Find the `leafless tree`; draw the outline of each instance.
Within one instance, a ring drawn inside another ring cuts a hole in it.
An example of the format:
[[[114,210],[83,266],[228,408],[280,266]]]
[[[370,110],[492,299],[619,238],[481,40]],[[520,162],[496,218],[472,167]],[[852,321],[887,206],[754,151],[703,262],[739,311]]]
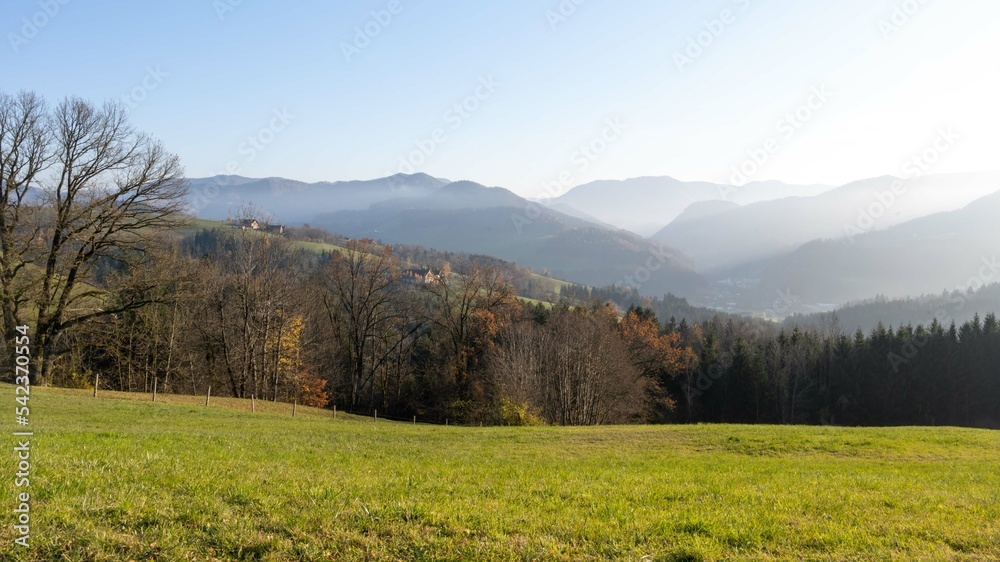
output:
[[[386,345],[385,336],[392,331],[392,324],[399,320],[400,312],[396,304],[398,293],[395,287],[399,277],[399,263],[389,248],[380,246],[368,240],[351,240],[343,251],[333,254],[323,273],[324,287],[323,302],[331,328],[339,341],[344,357],[346,379],[345,383],[351,409],[360,404],[362,390],[367,388],[373,392],[370,400],[374,400],[374,385],[376,374],[383,370],[397,348],[406,338],[397,340],[391,345]]]
[[[265,229],[240,228],[245,223],[265,224],[269,219],[251,206],[239,210],[237,227],[225,236],[220,276],[210,289],[207,309],[213,317],[214,335],[210,336],[217,346],[213,356],[223,365],[230,391],[237,397],[268,396],[277,401],[279,384],[277,366],[281,359],[282,332],[295,312],[293,308],[293,291],[290,245],[286,239]]]
[[[444,334],[444,339],[450,357],[446,358],[453,382],[463,397],[482,401],[489,385],[486,381],[478,380],[474,377],[482,371],[480,363],[491,351],[494,339],[501,329],[508,323],[518,304],[514,290],[504,272],[493,266],[475,265],[461,274],[447,274],[438,282],[425,285],[427,291],[431,296],[432,304],[429,322]]]
[[[490,367],[503,399],[523,408],[541,412],[547,421],[562,425],[588,425],[641,421],[649,382],[633,364],[625,342],[613,324],[613,319],[602,307],[592,311],[563,309],[556,312],[544,327],[522,322],[502,331],[495,351],[491,354]]]
[[[2,167],[0,250],[3,254],[0,273],[5,330],[23,321],[20,305],[31,300],[37,314],[36,347],[37,376],[47,377],[60,335],[66,330],[95,319],[143,307],[151,302],[148,294],[134,294],[135,300],[112,300],[92,282],[95,265],[104,259],[125,267],[144,267],[155,247],[155,232],[175,226],[181,219],[187,188],[178,158],[165,150],[161,143],[135,130],[128,121],[127,112],[120,104],[108,103],[99,107],[79,98],[68,98],[49,113],[38,95],[25,92],[16,96],[0,95],[0,160]]]
[[[3,315],[5,342],[13,341],[16,327],[23,322],[21,307],[29,300],[29,284],[26,279],[27,254],[37,235],[37,228],[32,219],[38,205],[31,204],[32,189],[37,193],[41,176],[53,159],[52,134],[44,101],[36,93],[22,92],[14,96],[0,92],[0,305]]]

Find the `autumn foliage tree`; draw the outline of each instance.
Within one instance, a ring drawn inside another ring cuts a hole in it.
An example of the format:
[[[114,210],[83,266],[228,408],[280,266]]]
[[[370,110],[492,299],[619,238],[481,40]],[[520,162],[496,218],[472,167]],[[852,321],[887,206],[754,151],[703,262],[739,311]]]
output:
[[[672,383],[685,374],[688,367],[696,361],[694,351],[682,341],[681,334],[677,332],[663,333],[659,321],[651,310],[639,307],[628,310],[617,327],[626,347],[631,363],[648,382],[650,419],[657,421],[665,421],[669,419],[676,407],[676,401],[669,391]]]

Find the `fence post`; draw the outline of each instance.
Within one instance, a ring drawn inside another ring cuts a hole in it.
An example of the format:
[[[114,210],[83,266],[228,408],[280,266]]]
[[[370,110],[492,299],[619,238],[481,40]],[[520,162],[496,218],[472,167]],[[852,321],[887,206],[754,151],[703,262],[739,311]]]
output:
[[[152,395],[152,402],[156,402],[157,386],[157,380],[158,379],[154,378],[153,390]]]
[[[374,410],[374,423],[377,423],[377,410],[378,409]]]
[[[413,424],[416,425],[416,415],[414,415],[413,418]]]
[[[95,373],[95,381],[93,393],[93,397],[96,398],[97,396],[97,392],[99,384],[99,373]]]
[[[334,404],[333,411],[333,419],[336,420],[337,412],[337,408],[336,404]]]
[[[253,393],[251,396],[251,409],[252,413],[255,413],[255,396]]]
[[[211,386],[209,385],[207,390],[205,406],[209,406],[210,402],[211,390]]]
[[[297,405],[297,398],[293,403],[292,417],[295,417]]]

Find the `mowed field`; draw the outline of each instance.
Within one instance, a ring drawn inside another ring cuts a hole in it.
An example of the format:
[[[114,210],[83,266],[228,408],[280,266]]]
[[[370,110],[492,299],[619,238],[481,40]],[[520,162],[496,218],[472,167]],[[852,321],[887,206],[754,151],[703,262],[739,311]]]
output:
[[[1000,560],[1000,432],[944,428],[855,429],[815,427],[684,426],[568,428],[463,428],[383,422],[299,407],[293,419],[290,405],[260,403],[253,414],[247,402],[198,398],[160,397],[155,405],[145,396],[106,393],[94,400],[86,391],[34,388],[31,395],[31,536],[27,550],[14,544],[15,471],[14,387],[0,384],[0,400],[8,401],[7,447],[0,463],[0,560],[742,560]]]

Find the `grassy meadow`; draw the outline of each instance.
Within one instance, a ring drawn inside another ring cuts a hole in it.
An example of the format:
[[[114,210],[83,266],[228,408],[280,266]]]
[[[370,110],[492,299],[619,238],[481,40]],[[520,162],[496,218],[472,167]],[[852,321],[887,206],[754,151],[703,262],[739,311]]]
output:
[[[946,428],[853,429],[818,427],[680,426],[568,428],[461,428],[378,421],[300,407],[292,418],[290,405],[259,402],[253,414],[247,401],[216,399],[206,408],[203,397],[145,396],[103,392],[94,400],[87,391],[35,388],[31,395],[31,533],[29,549],[14,544],[15,471],[14,387],[0,384],[11,410],[5,425],[10,445],[0,461],[0,495],[5,523],[0,526],[0,560],[644,560],[1000,560],[1000,432]]]

